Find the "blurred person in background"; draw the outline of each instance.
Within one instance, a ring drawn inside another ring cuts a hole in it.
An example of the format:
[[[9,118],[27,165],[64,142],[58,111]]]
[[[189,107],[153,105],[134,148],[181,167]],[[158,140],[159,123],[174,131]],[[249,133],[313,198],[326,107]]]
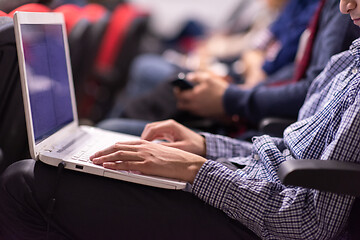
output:
[[[130,98],[134,98],[148,92],[159,84],[172,77],[174,73],[181,70],[188,71],[211,70],[224,76],[228,74],[236,81],[241,81],[237,66],[233,63],[241,56],[244,51],[250,51],[250,49],[261,48],[265,51],[266,46],[270,47],[274,42],[272,40],[275,34],[271,34],[268,28],[282,9],[287,1],[267,1],[261,0],[253,1],[243,0],[239,6],[222,29],[218,29],[208,34],[198,40],[195,48],[185,54],[180,53],[173,49],[169,49],[164,51],[163,55],[159,55],[147,54],[139,56],[134,62],[131,68],[131,75],[127,86],[122,95],[125,102]],[[299,14],[299,19],[292,20],[298,22],[300,26],[298,28],[293,26],[292,37],[287,38],[284,48],[289,48],[289,45],[298,44],[295,42],[291,42],[290,38],[297,38],[305,28],[316,4],[296,4],[297,1],[293,0],[294,4],[289,4],[288,9],[293,13],[301,11],[306,14]],[[123,104],[120,100],[112,115],[117,115],[118,109],[122,109]],[[277,25],[284,20],[279,18]],[[287,10],[286,16],[291,15]]]
[[[128,101],[121,117],[153,121],[170,118],[174,118],[186,124],[189,118],[197,120],[198,116],[211,120],[226,117],[228,122],[220,122],[220,129],[216,126],[215,132],[227,134],[238,134],[238,127],[241,133],[244,123],[251,128],[256,127],[260,120],[266,117],[296,118],[300,107],[304,101],[307,90],[313,80],[323,68],[332,55],[347,49],[353,40],[359,36],[357,29],[350,20],[338,12],[338,6],[339,0],[330,0],[319,3],[318,8],[307,31],[311,31],[310,41],[303,40],[302,47],[297,53],[298,60],[301,64],[295,63],[295,73],[293,65],[285,67],[268,77],[264,83],[260,83],[256,87],[244,89],[234,82],[229,84],[228,79],[213,73],[201,74],[196,75],[207,79],[192,79],[198,83],[193,90],[185,91],[175,91],[177,98],[174,97],[171,84],[167,83],[157,87],[153,92],[147,93],[137,99]],[[160,79],[165,79],[174,72],[180,70],[175,68],[170,64],[150,64],[151,68],[143,64],[143,71],[136,71],[134,75],[143,77],[138,79],[150,78],[154,72],[162,72]],[[112,128],[111,124],[106,124],[106,128],[115,130],[121,128],[121,123],[116,127]],[[140,121],[137,134],[140,134],[145,124]],[[308,50],[299,57],[299,52],[304,51],[307,46]],[[138,85],[147,84],[139,80]],[[116,120],[108,120],[113,124]],[[211,131],[212,129],[204,128]]]

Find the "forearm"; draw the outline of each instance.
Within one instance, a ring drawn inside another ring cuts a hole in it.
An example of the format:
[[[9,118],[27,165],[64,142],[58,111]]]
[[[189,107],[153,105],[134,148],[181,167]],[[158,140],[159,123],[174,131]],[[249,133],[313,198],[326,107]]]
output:
[[[247,179],[245,176],[241,176],[242,172],[235,172],[230,170],[215,162],[207,161],[200,170],[194,182],[192,191],[198,197],[207,203],[225,212],[228,216],[237,220],[244,224],[264,239],[325,239],[333,236],[341,230],[347,219],[347,213],[355,198],[347,196],[339,196],[334,194],[322,193],[312,190],[301,188],[291,188],[284,186],[279,183],[260,180]]]
[[[244,90],[239,88],[235,85],[230,85],[227,89],[224,95],[223,102],[225,111],[229,116],[236,115],[246,118],[254,123],[258,123],[258,121],[266,117],[274,117],[297,118],[298,112],[304,101],[310,82],[304,81],[282,86],[271,87],[262,85],[249,90]]]

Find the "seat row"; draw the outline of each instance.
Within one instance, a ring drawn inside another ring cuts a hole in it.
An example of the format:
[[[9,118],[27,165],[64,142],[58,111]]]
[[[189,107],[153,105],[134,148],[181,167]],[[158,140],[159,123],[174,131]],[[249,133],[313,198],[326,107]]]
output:
[[[66,25],[69,43],[72,67],[78,106],[79,118],[87,118],[93,122],[97,122],[106,116],[118,91],[125,86],[129,67],[133,59],[138,53],[140,42],[144,33],[146,32],[149,15],[145,12],[130,4],[126,3],[118,4],[112,11],[99,4],[89,4],[83,7],[72,4],[66,4],[53,9],[41,4],[31,3],[19,7],[8,13],[0,12],[0,16],[3,16],[12,18],[15,11],[48,12],[58,12],[63,13]]]
[[[113,10],[109,10],[98,4],[90,4],[84,7],[69,4],[61,6],[55,9],[51,9],[44,5],[38,4],[26,4],[8,13],[0,12],[0,122],[0,147],[7,162],[0,166],[0,172],[12,162],[29,157],[23,105],[14,32],[13,15],[16,11],[47,12],[63,12],[67,28],[77,102],[79,119],[87,118],[93,122],[97,122],[106,116],[118,91],[126,84],[127,72],[132,60],[137,53],[140,41],[146,30],[148,15],[129,4],[120,4]]]

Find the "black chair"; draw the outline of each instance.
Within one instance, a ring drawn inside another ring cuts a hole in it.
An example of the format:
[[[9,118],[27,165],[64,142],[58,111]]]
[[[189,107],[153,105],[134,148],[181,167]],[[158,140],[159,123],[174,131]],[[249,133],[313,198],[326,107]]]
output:
[[[123,45],[118,54],[113,68],[111,73],[103,78],[104,84],[103,84],[99,94],[102,96],[99,100],[94,112],[98,113],[102,113],[98,116],[93,116],[94,120],[98,121],[107,116],[113,105],[116,97],[119,92],[124,88],[127,82],[130,67],[133,60],[138,54],[140,43],[143,37],[147,30],[148,16],[139,16],[134,19],[131,24],[126,35],[124,40]],[[103,96],[109,96],[106,98]]]
[[[0,149],[0,165],[3,160],[4,160],[3,155],[1,148]]]
[[[147,30],[148,16],[138,16],[131,20],[131,22],[127,30],[121,45],[116,53],[114,63],[108,71],[97,71],[94,76],[96,84],[96,94],[93,98],[93,104],[90,115],[88,117],[94,122],[98,122],[107,116],[112,107],[118,93],[123,89],[127,82],[130,65],[137,54],[138,55],[140,43]]]
[[[81,79],[88,79],[91,73],[92,72],[88,69],[90,65],[93,69],[95,63],[96,57],[99,50],[100,45],[108,24],[111,16],[111,12],[106,12],[100,19],[93,23],[92,24],[89,30],[89,35],[87,41],[87,50],[88,52],[86,53],[88,58],[87,63],[82,64],[87,67],[85,71],[83,73],[83,78]]]
[[[27,138],[25,119],[21,89],[20,78],[16,48],[13,24],[13,20],[8,17],[0,17],[0,99],[0,147],[2,151],[4,161],[0,163],[0,173],[4,170],[6,166],[10,165],[11,163],[21,159],[28,158],[29,154]]]
[[[356,183],[360,182],[360,164],[354,163],[330,160],[308,160],[301,159],[299,160],[288,160],[281,164],[278,171],[278,175],[281,181],[286,185],[291,185],[300,186],[308,188],[312,188],[335,193],[347,194],[360,197],[360,188]]]
[[[89,117],[89,111],[87,108],[87,102],[89,98],[93,93],[92,87],[94,71],[93,71],[96,58],[100,45],[111,15],[109,12],[96,22],[92,23],[85,19],[82,19],[74,28],[69,37],[69,43],[71,55],[73,71],[75,89],[77,101],[79,118],[85,118]]]
[[[351,195],[357,197],[353,206],[349,222],[349,230],[351,239],[360,239],[360,204],[359,200],[360,194],[360,188],[358,184],[360,181],[360,164],[348,162],[329,160],[308,160],[289,160],[282,163],[279,168],[278,175],[281,181],[285,185],[289,185],[305,187],[333,193]]]
[[[283,137],[283,133],[286,128],[293,123],[296,122],[296,119],[277,118],[273,117],[275,118],[268,117],[270,118],[264,118],[259,124],[258,128],[260,133],[266,134],[275,137]]]
[[[74,26],[69,34],[68,39],[70,54],[72,69],[73,77],[74,79],[75,89],[77,89],[77,84],[83,82],[83,76],[86,71],[89,67],[88,63],[89,59],[86,54],[90,50],[88,46],[88,40],[90,37],[90,32],[91,24],[87,19],[82,19]]]

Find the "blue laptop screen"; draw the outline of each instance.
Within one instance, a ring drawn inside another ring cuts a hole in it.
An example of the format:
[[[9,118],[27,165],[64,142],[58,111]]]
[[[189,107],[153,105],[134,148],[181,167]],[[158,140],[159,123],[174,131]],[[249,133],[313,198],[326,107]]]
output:
[[[67,69],[65,51],[62,28],[61,24],[22,24],[21,27],[23,48],[25,57],[26,73],[30,99],[31,112],[34,130],[35,142],[38,143],[64,126],[74,120],[71,99],[68,74]]]

